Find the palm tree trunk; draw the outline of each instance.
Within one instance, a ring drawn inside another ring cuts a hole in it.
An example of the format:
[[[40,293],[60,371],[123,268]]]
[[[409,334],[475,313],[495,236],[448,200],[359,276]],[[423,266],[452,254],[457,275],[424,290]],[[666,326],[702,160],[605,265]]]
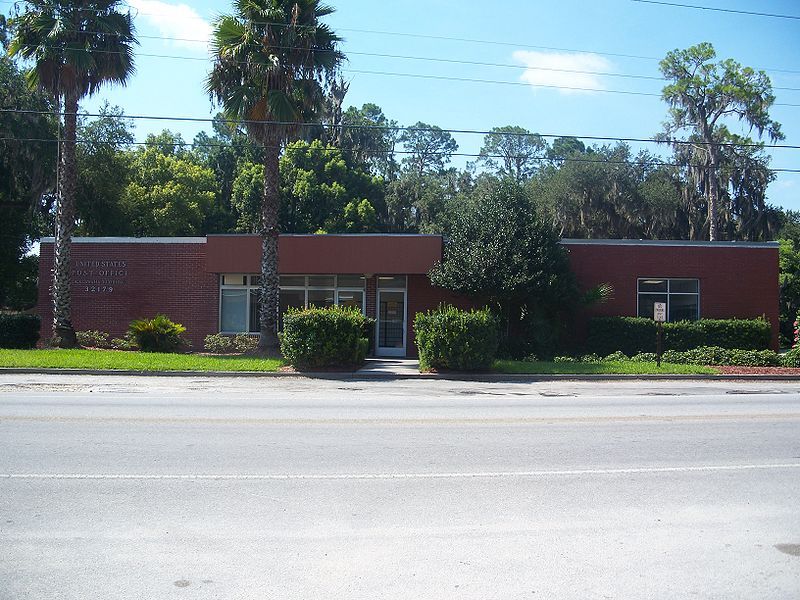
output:
[[[260,234],[262,238],[261,274],[260,289],[260,331],[259,350],[263,352],[275,351],[278,346],[277,330],[279,306],[278,243],[279,187],[279,164],[280,140],[278,135],[268,135],[264,149],[264,186],[261,211]]]
[[[52,344],[57,347],[70,348],[77,346],[76,336],[71,320],[70,263],[71,240],[75,225],[76,160],[75,155],[78,100],[76,94],[70,93],[65,95],[64,138],[61,154],[60,168],[60,192],[57,199],[55,226],[54,261],[52,294],[53,306],[53,333]]]

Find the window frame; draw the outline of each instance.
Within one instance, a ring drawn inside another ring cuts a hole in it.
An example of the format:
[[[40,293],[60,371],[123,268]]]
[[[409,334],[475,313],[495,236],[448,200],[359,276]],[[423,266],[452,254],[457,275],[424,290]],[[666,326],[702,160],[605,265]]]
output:
[[[694,320],[701,320],[701,291],[700,278],[694,277],[637,277],[637,297],[636,316],[641,317],[640,313],[641,295],[654,296],[666,296],[666,306],[668,322],[676,322],[668,320],[671,313],[670,306],[670,300],[671,296],[696,296],[697,300],[697,308],[696,315]],[[692,293],[682,292],[671,292],[671,281],[686,281],[688,280],[697,281],[697,292]],[[648,291],[640,291],[640,286],[643,281],[650,281],[655,280],[665,281],[667,285],[665,291],[652,292]],[[643,317],[653,319],[652,315],[649,317]]]
[[[339,305],[339,292],[361,292],[361,313],[366,315],[366,303],[367,299],[366,288],[366,276],[359,274],[341,274],[351,276],[355,275],[363,278],[362,287],[348,286],[339,287],[339,274],[284,274],[280,276],[303,277],[304,285],[279,286],[279,291],[303,291],[304,308],[308,308],[309,290],[323,290],[328,291],[333,290],[335,305]],[[260,289],[260,284],[252,284],[253,278],[257,278],[261,274],[249,273],[242,274],[236,273],[219,274],[218,325],[219,334],[232,335],[244,333],[248,335],[258,335],[258,331],[253,332],[223,331],[221,327],[222,323],[222,295],[224,289],[246,290],[246,314],[248,329],[249,330],[249,319],[251,308],[251,291]],[[334,286],[309,286],[310,277],[333,277]],[[226,276],[244,276],[245,285],[224,284],[222,279]]]

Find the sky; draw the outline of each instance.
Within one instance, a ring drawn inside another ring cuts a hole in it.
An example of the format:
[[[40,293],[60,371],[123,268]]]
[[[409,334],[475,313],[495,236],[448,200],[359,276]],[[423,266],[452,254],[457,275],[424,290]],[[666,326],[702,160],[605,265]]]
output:
[[[327,0],[337,11],[325,20],[344,38],[342,49],[348,58],[342,73],[351,84],[344,105],[379,104],[388,118],[409,126],[420,121],[447,129],[484,131],[496,126],[515,125],[546,135],[650,138],[661,130],[668,108],[659,95],[663,86],[657,63],[669,51],[707,41],[713,44],[720,59],[733,58],[743,65],[767,71],[776,89],[771,117],[781,123],[786,138],[781,144],[800,146],[800,2],[793,0],[676,0],[672,3],[795,16],[786,18],[719,12],[631,0],[393,0]],[[136,74],[125,88],[106,88],[81,104],[82,109],[93,113],[105,101],[121,106],[128,115],[210,118],[216,112],[202,88],[210,64],[207,42],[215,17],[232,11],[229,3],[204,1],[125,0],[133,14],[139,40]],[[767,192],[770,203],[800,211],[800,172],[779,173]],[[137,140],[165,128],[180,132],[187,141],[202,129],[210,130],[210,123],[163,120],[136,120]],[[771,149],[773,169],[800,169],[800,149]],[[481,148],[481,134],[455,134],[460,153],[475,154]],[[632,144],[635,150],[642,148],[663,152],[656,144]],[[471,157],[459,157],[452,163],[461,168]],[[728,124],[733,131],[747,133],[736,121]],[[0,1],[7,12],[10,3]]]

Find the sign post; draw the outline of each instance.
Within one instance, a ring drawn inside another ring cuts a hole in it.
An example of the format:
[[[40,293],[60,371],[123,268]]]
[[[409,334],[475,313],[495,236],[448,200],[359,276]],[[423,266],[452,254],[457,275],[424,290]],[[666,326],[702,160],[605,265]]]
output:
[[[660,369],[661,363],[663,332],[663,324],[666,320],[666,303],[660,302],[654,302],[654,320],[657,325],[657,338],[656,343],[657,365]]]

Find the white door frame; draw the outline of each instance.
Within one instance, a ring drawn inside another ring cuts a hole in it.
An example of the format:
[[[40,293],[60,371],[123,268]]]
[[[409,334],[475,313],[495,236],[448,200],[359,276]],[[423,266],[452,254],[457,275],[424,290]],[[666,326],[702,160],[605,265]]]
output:
[[[376,356],[390,356],[405,357],[407,346],[407,316],[408,312],[407,299],[407,289],[389,288],[381,288],[376,290],[376,320],[375,353]],[[380,298],[382,292],[399,293],[403,293],[403,344],[401,348],[388,348],[380,346],[381,305]]]

